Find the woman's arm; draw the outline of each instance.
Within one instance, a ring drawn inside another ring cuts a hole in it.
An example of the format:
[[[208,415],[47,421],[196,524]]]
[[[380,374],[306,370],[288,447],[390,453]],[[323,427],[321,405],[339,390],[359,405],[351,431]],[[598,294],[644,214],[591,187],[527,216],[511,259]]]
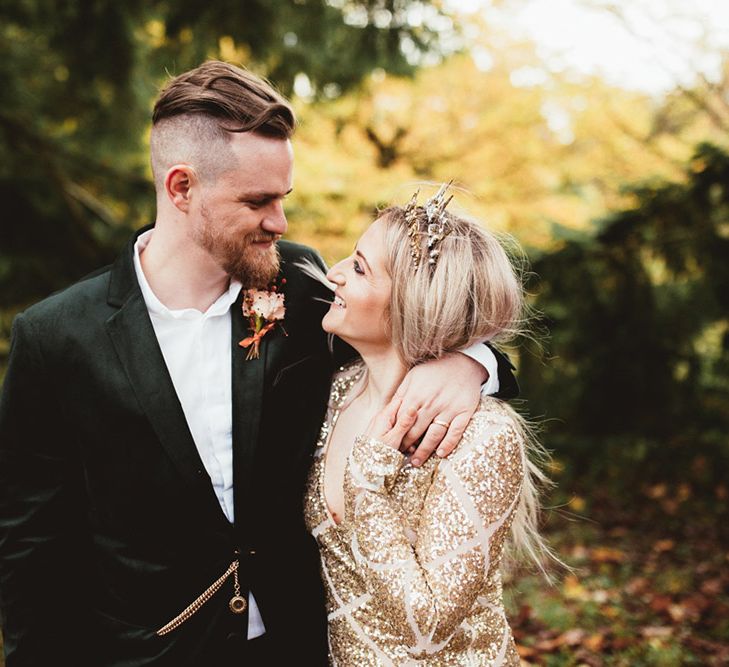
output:
[[[504,417],[495,423],[481,414],[475,418],[482,423],[475,441],[463,443],[449,459],[440,461],[426,496],[417,534],[411,543],[401,517],[400,506],[390,495],[404,458],[388,441],[388,436],[358,438],[351,453],[345,478],[345,520],[352,528],[352,548],[369,592],[391,620],[392,628],[412,650],[415,657],[438,649],[447,642],[471,609],[478,595],[482,592],[493,558],[498,558],[517,502],[523,475],[523,450],[521,438],[510,418]]]

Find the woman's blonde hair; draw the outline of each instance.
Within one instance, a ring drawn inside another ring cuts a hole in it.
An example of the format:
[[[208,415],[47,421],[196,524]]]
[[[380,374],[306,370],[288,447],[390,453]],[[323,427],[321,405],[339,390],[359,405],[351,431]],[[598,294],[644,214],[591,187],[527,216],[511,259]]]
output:
[[[387,270],[392,281],[392,292],[389,313],[391,341],[407,368],[483,340],[505,342],[521,330],[525,311],[525,302],[522,285],[504,248],[496,236],[467,219],[444,211],[441,215],[450,231],[437,245],[438,256],[436,263],[421,262],[416,268],[413,262],[408,226],[405,221],[405,208],[395,206],[383,210],[377,219],[384,224],[384,240]],[[427,228],[427,215],[423,207],[414,210],[421,230]],[[418,240],[424,246],[427,236],[424,232]]]
[[[506,248],[506,242],[469,219],[445,211],[439,215],[449,232],[435,247],[437,254],[434,264],[428,262],[427,210],[420,206],[408,214],[404,207],[394,206],[381,211],[378,220],[384,223],[384,242],[387,268],[392,284],[388,321],[392,343],[407,368],[484,340],[503,343],[526,331],[527,308],[522,280],[523,260],[518,259],[515,242],[511,242],[511,257]],[[532,425],[505,402],[524,443],[522,463],[524,477],[511,528],[513,545],[510,561],[525,559],[533,561],[546,576],[546,563],[556,558],[538,531],[540,509],[539,489],[551,484],[541,469],[550,458],[537,439]],[[414,236],[426,261],[414,265],[410,233],[414,217],[421,234]]]

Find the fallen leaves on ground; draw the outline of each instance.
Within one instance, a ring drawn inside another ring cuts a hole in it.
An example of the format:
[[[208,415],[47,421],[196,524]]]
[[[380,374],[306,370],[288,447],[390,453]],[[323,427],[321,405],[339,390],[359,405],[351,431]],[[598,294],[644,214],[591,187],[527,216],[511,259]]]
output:
[[[703,525],[688,521],[678,530],[674,524],[657,522],[625,521],[626,525],[604,524],[591,520],[572,520],[560,519],[548,534],[561,556],[573,567],[573,571],[562,574],[555,587],[536,575],[516,575],[506,587],[506,598],[515,639],[523,666],[544,665],[551,667],[590,667],[659,665],[665,667],[689,665],[716,666],[729,664],[729,554],[716,526],[707,520]],[[662,502],[671,490],[659,485],[649,490],[648,496]],[[673,519],[673,508],[661,506]]]

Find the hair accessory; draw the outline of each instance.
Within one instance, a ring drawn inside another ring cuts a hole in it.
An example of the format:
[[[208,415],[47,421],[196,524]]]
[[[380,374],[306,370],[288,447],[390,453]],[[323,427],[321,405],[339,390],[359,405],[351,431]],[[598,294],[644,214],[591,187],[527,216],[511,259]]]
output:
[[[427,237],[427,261],[429,265],[434,266],[440,253],[437,246],[452,230],[444,214],[446,208],[452,199],[453,195],[446,198],[445,194],[452,183],[450,180],[447,184],[443,184],[435,196],[427,200],[422,208],[425,213],[426,219],[423,226],[418,221],[418,211],[417,198],[420,190],[415,192],[405,208],[405,222],[408,228],[408,236],[410,241],[412,262],[415,268],[419,267],[423,258],[423,251],[420,238],[424,233]]]

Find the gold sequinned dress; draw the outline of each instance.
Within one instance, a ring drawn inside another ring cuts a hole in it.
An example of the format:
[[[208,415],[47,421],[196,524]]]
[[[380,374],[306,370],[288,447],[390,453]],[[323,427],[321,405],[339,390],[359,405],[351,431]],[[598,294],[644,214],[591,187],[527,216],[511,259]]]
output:
[[[330,664],[341,667],[392,666],[519,666],[519,660],[502,602],[502,587],[499,566],[524,474],[523,442],[509,410],[497,399],[483,398],[458,447],[446,460],[432,458],[419,468],[411,467],[401,453],[373,439],[357,438],[347,462],[344,481],[345,517],[338,526],[333,520],[324,496],[323,483],[325,456],[330,436],[348,392],[364,372],[361,363],[341,369],[333,381],[329,409],[321,433],[306,492],[305,513],[308,528],[318,543],[321,556],[321,572],[327,594]]]

